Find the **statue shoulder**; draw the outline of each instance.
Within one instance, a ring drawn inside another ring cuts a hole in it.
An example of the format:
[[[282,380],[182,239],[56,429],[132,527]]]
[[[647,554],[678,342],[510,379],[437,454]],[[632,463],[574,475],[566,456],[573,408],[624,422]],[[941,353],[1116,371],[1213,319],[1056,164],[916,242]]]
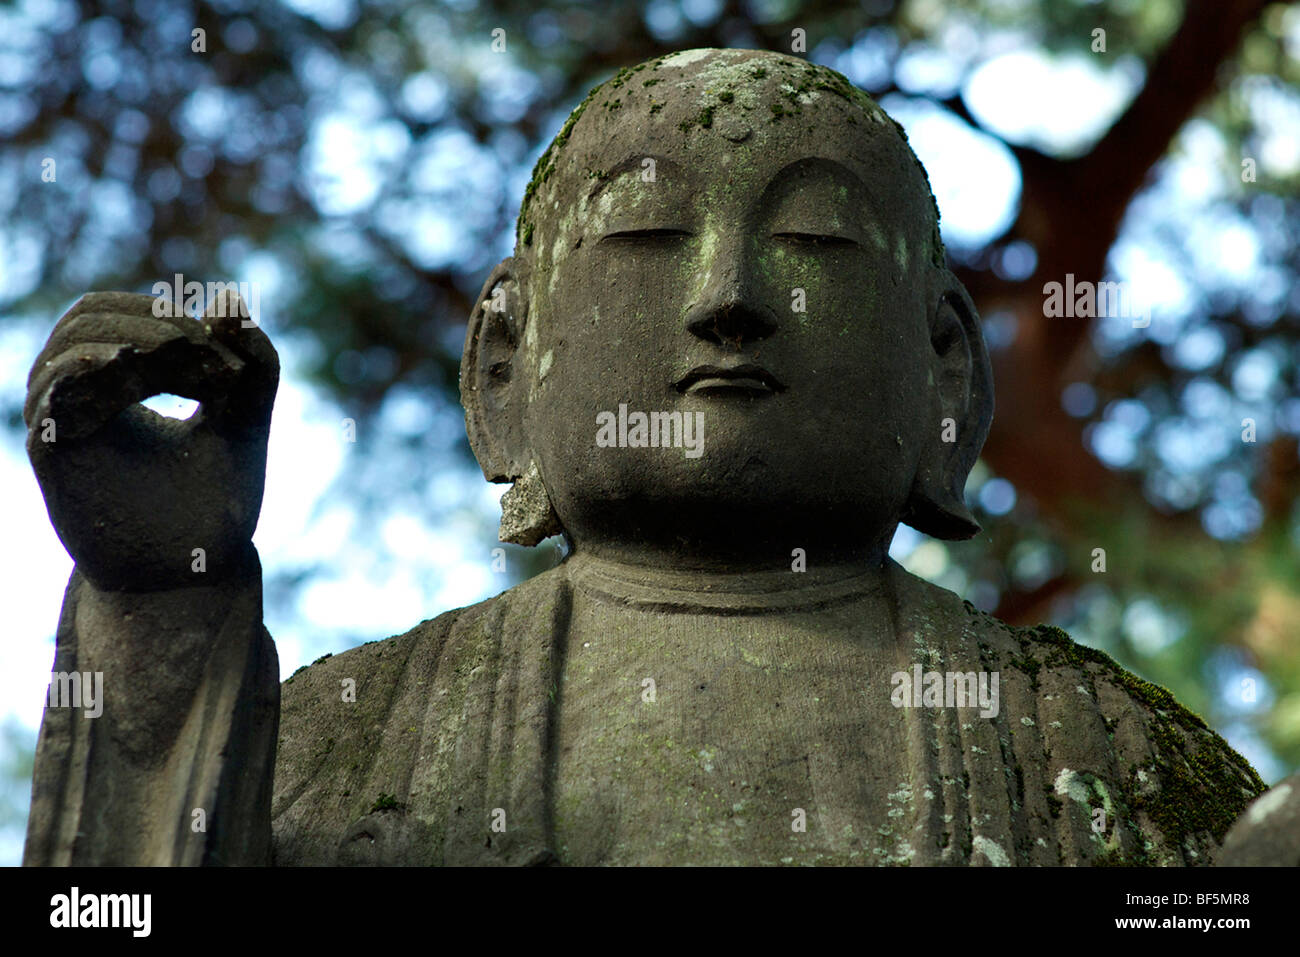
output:
[[[297,670],[281,686],[281,708],[272,805],[275,858],[277,864],[336,864],[339,841],[349,823],[374,811],[397,805],[397,787],[385,782],[401,780],[414,765],[419,732],[425,722],[428,699],[448,637],[459,623],[489,611],[504,595],[471,606],[455,609],[423,622],[401,635],[362,644],[339,654],[327,655]]]
[[[285,718],[294,717],[305,710],[317,708],[325,698],[331,696],[342,703],[361,704],[365,700],[372,706],[379,703],[384,695],[348,695],[364,685],[385,684],[385,678],[394,678],[404,670],[417,649],[437,647],[459,618],[478,606],[470,606],[451,610],[422,622],[403,634],[362,644],[338,654],[327,654],[299,668],[282,683],[282,727]],[[481,604],[497,601],[498,596]]]
[[[282,684],[282,739],[284,721],[315,710],[327,698],[360,705],[364,696],[370,709],[383,705],[389,696],[385,693],[362,695],[364,685],[379,691],[391,690],[403,672],[413,667],[428,672],[436,671],[437,658],[452,631],[492,632],[509,612],[533,613],[540,602],[552,597],[557,583],[564,580],[561,568],[555,568],[515,585],[497,595],[474,604],[450,610],[420,623],[404,634],[365,643],[338,654],[328,654],[300,668]],[[347,691],[356,690],[355,701],[347,701]],[[357,712],[365,715],[367,708],[361,707]]]
[[[1144,854],[1123,863],[1208,864],[1231,826],[1265,786],[1254,768],[1199,716],[1177,701],[1171,692],[1128,671],[1105,652],[1077,643],[1059,627],[1043,625],[1006,629],[1019,648],[1006,659],[1008,665],[1026,674],[1043,702],[1042,713],[1052,714],[1068,728],[1074,723],[1082,734],[1100,718],[1121,788],[1123,808],[1148,841]]]
[[[565,575],[555,568],[479,603],[446,612],[400,635],[326,656],[295,672],[283,685],[272,811],[275,862],[279,864],[426,863],[440,859],[441,833],[408,811],[420,780],[428,779],[430,790],[422,799],[438,803],[433,791],[450,786],[450,765],[467,722],[482,721],[481,708],[466,708],[468,688],[507,666],[499,651],[501,643],[522,629],[535,632],[539,641],[549,641],[556,622],[544,610],[563,602]]]

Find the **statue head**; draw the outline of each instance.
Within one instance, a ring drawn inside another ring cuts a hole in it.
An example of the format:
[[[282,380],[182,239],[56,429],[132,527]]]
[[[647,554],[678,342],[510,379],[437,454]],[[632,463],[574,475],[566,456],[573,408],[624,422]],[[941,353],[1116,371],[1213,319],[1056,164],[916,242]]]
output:
[[[964,539],[979,531],[962,493],[993,416],[991,377],[976,310],[945,261],[929,180],[898,125],[840,74],[797,58],[761,51],[700,49],[676,53],[623,70],[587,95],[538,162],[519,215],[515,253],[491,271],[470,322],[460,376],[470,442],[488,480],[516,483],[503,499],[502,539],[529,545],[562,530],[579,549],[668,553],[685,566],[701,558],[784,563],[795,546],[843,556],[883,556],[900,520],[940,539]]]

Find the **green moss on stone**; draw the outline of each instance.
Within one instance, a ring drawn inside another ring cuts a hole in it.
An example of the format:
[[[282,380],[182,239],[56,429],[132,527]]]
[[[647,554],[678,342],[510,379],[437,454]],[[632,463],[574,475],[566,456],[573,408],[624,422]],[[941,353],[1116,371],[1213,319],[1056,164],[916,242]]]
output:
[[[1020,630],[1027,638],[1050,646],[1042,662],[1048,667],[1058,667],[1067,664],[1083,669],[1090,663],[1103,666],[1120,685],[1154,710],[1166,711],[1174,722],[1189,730],[1208,730],[1208,725],[1199,716],[1180,705],[1169,690],[1139,678],[1126,670],[1110,656],[1101,650],[1082,645],[1074,641],[1059,627],[1040,625],[1034,628]],[[1026,651],[1026,638],[1021,638],[1022,651]]]
[[[1131,804],[1135,811],[1144,811],[1160,829],[1171,844],[1181,847],[1188,834],[1209,831],[1219,843],[1254,795],[1242,794],[1239,784],[1242,771],[1246,771],[1256,794],[1262,793],[1265,784],[1245,761],[1234,760],[1235,753],[1215,734],[1212,741],[1187,750],[1169,722],[1157,720],[1151,728],[1157,748],[1157,759],[1145,770],[1158,776],[1161,787],[1153,794],[1143,794],[1137,786],[1136,769],[1130,782]]]
[[[1144,811],[1172,847],[1180,848],[1191,834],[1207,832],[1220,842],[1254,795],[1266,789],[1256,771],[1198,716],[1177,702],[1168,690],[1129,673],[1105,652],[1076,643],[1065,632],[1053,626],[1042,625],[1017,631],[1023,658],[1010,660],[1012,665],[1030,674],[1036,688],[1038,668],[1073,666],[1087,673],[1089,665],[1101,666],[1112,680],[1151,711],[1150,734],[1156,747],[1156,758],[1144,768],[1134,768],[1124,788],[1125,805],[1135,813]],[[1127,856],[1114,852],[1104,864],[1142,864],[1147,858],[1145,851]],[[1048,790],[1048,802],[1054,817],[1059,813],[1061,802]],[[1139,770],[1156,778],[1158,785],[1143,785],[1138,779]],[[1113,737],[1114,721],[1106,719],[1106,729]],[[1132,823],[1133,832],[1140,835],[1140,829]]]
[[[1126,855],[1117,847],[1102,852],[1091,864],[1095,867],[1116,867],[1149,866],[1145,854],[1138,852],[1133,855]]]
[[[555,138],[539,158],[533,169],[533,174],[525,191],[517,224],[517,241],[526,246],[531,244],[533,233],[530,205],[537,191],[551,176],[560,153],[572,134],[572,130],[598,92],[604,88],[605,84],[601,84],[592,89],[570,115]],[[616,75],[615,80],[629,72],[626,68]]]
[[[778,62],[773,65],[791,89],[780,91],[789,104],[788,109],[777,103],[771,104],[772,122],[801,113],[801,95],[815,91],[825,91],[873,114],[880,109],[869,95],[853,86],[842,74],[828,68],[804,62]],[[572,113],[552,143],[538,160],[525,193],[516,227],[517,244],[531,246],[534,234],[531,205],[537,191],[552,175],[561,150],[570,137],[573,127],[596,94],[602,90],[614,91],[626,85],[636,73],[646,69],[657,70],[668,56],[662,56],[651,62],[620,70],[610,79],[594,88]],[[930,198],[933,215],[928,244],[931,263],[940,268],[946,267],[946,257],[939,228],[939,214],[926,171],[912,153]],[[706,130],[712,126],[713,107],[705,107],[694,122]],[[757,66],[750,71],[751,78],[761,81],[770,75],[767,66]],[[721,103],[734,102],[734,92],[727,90],[717,96]],[[604,106],[610,111],[620,109],[622,98],[607,101]],[[685,134],[695,124],[684,119],[678,126]],[[900,125],[890,119],[906,146],[906,136]],[[643,81],[643,88],[656,84],[660,79],[653,77]],[[663,104],[650,105],[650,114],[658,112]],[[856,125],[856,118],[846,113],[845,120]],[[687,82],[682,89],[690,92],[695,86]]]
[[[607,83],[611,90],[618,89],[624,85],[637,69],[623,66]]]

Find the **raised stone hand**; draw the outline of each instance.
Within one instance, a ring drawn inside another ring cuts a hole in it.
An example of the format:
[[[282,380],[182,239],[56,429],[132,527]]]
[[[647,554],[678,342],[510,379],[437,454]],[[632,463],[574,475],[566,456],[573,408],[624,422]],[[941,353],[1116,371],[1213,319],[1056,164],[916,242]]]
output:
[[[253,324],[245,328],[246,311],[235,293],[222,291],[200,322],[187,316],[156,316],[153,296],[116,292],[87,293],[60,319],[30,372],[24,415],[29,430],[27,447],[55,529],[83,575],[100,590],[154,591],[226,581],[250,569],[254,533],[263,495],[268,432],[279,375],[278,355],[265,334]],[[137,403],[161,392],[198,400],[201,408],[188,420],[168,419]]]

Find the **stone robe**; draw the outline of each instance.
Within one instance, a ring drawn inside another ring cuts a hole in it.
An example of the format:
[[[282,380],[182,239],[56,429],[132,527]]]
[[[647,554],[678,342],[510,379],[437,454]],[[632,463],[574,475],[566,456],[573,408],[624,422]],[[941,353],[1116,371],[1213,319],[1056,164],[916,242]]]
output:
[[[37,759],[26,863],[273,863],[279,865],[380,864],[884,864],[907,865],[1207,864],[1231,822],[1264,786],[1245,760],[1170,696],[1053,628],[1013,629],[891,563],[885,576],[830,578],[786,572],[747,578],[742,592],[723,578],[665,571],[650,584],[633,571],[576,554],[560,566],[485,602],[446,613],[398,636],[321,659],[282,684],[277,738],[266,681],[275,653],[264,631],[244,654],[214,655],[176,741],[142,763],[112,744],[111,698],[102,725],[48,708]],[[917,664],[925,671],[997,674],[997,715],[982,716],[979,705],[899,707],[898,674],[912,675]],[[173,798],[141,823],[113,824],[124,816],[93,782],[95,753],[117,758],[98,778],[126,794],[169,793]],[[75,662],[75,629],[60,627],[60,656],[69,669]],[[207,834],[191,829],[191,806],[209,808]],[[271,800],[257,784],[273,756],[275,768]]]
[[[615,567],[578,557],[495,598],[427,621],[403,636],[359,647],[315,664],[284,685],[280,747],[272,812],[276,864],[807,863],[1042,865],[1097,863],[1206,864],[1227,828],[1263,785],[1245,760],[1167,693],[1127,673],[1104,654],[1078,646],[1056,628],[1013,629],[892,564],[887,577],[897,615],[888,628],[870,629],[859,614],[871,590],[854,578],[801,588],[801,574],[779,573],[759,594],[701,588],[699,574],[648,587]],[[925,670],[999,673],[998,716],[984,718],[976,707],[894,708],[891,677],[920,663]],[[339,688],[355,679],[357,702],[342,702]]]

